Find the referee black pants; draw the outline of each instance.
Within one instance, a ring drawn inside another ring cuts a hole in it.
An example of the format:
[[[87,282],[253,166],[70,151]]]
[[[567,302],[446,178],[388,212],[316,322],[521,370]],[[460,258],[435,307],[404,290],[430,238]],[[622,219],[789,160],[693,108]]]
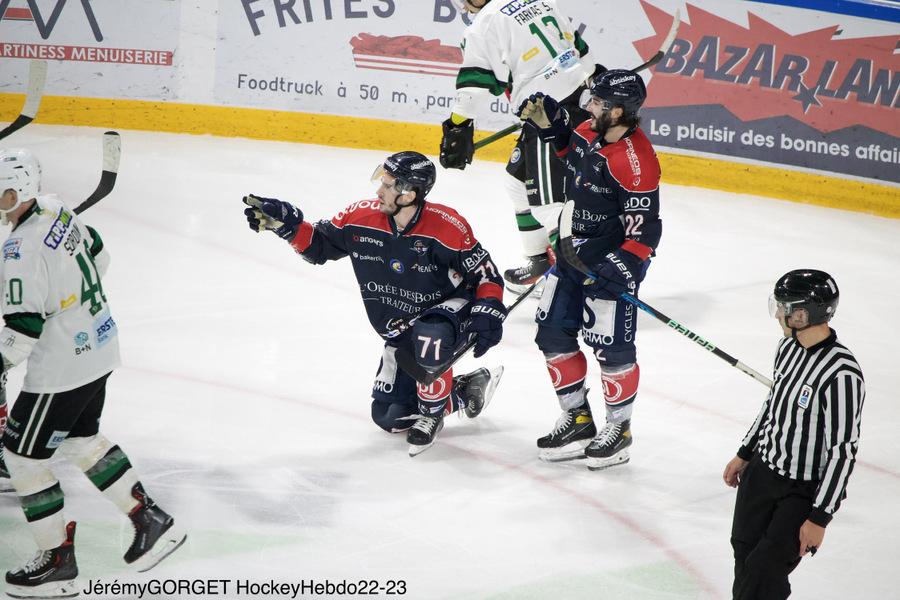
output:
[[[737,493],[731,538],[735,561],[735,575],[733,587],[733,600],[784,600],[791,592],[788,576],[799,563],[799,530],[810,514],[818,483],[793,480],[777,474],[758,458],[754,457],[743,472]]]

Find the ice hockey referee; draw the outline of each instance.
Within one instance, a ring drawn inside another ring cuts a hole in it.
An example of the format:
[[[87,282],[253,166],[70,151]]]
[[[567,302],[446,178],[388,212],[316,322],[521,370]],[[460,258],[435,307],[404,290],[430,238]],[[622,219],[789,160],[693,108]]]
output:
[[[726,485],[738,487],[731,538],[735,561],[733,600],[782,600],[792,593],[788,577],[806,553],[814,554],[823,542],[826,528],[845,497],[847,484],[855,463],[865,391],[862,370],[851,352],[837,340],[836,333],[827,325],[837,309],[839,294],[834,278],[821,271],[805,269],[788,272],[778,280],[769,302],[771,315],[781,323],[785,338],[779,342],[774,365],[774,386],[736,455],[727,465],[723,475]]]

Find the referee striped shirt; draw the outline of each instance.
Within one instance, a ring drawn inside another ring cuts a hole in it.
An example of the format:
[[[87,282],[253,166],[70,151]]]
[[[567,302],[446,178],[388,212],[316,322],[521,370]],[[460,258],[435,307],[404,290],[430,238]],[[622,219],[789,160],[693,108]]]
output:
[[[858,445],[861,412],[865,395],[863,374],[853,354],[837,340],[836,333],[832,329],[829,337],[808,349],[792,338],[785,338],[779,342],[775,360],[773,388],[737,453],[745,461],[757,454],[775,472],[790,479],[819,482],[809,520],[823,527],[828,524],[845,496],[848,480],[854,466]]]

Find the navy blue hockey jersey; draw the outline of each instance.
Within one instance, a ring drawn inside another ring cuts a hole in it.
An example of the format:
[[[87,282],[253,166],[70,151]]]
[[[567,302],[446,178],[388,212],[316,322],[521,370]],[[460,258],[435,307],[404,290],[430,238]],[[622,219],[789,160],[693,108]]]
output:
[[[399,319],[407,319],[448,298],[462,296],[471,299],[493,297],[502,301],[503,281],[489,254],[474,236],[467,221],[452,208],[431,202],[424,202],[403,231],[398,231],[393,219],[381,213],[377,199],[355,202],[329,220],[323,220],[313,225],[304,221],[290,245],[308,261],[317,264],[350,256],[368,317],[373,327],[382,337],[389,338]]]
[[[659,215],[659,186],[661,171],[654,149],[641,128],[634,129],[614,143],[608,143],[590,129],[590,118],[578,126],[571,134],[568,145],[556,154],[566,163],[570,172],[566,191],[568,199],[574,200],[572,237],[588,240],[578,247],[579,257],[591,267],[601,262],[606,254],[620,248],[645,261],[653,254],[661,238],[662,224]]]

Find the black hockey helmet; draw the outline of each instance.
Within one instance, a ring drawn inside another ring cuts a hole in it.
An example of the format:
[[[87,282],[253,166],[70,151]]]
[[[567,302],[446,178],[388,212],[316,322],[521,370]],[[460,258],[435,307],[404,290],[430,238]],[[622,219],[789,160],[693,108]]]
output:
[[[788,272],[777,281],[770,302],[770,313],[775,317],[780,309],[787,318],[794,310],[803,309],[807,310],[809,326],[826,323],[834,316],[839,300],[839,291],[835,280],[828,274],[822,271],[810,269],[799,269]]]
[[[590,95],[608,102],[614,107],[621,106],[626,114],[636,114],[646,99],[647,93],[646,87],[641,76],[633,71],[622,69],[615,69],[602,72],[593,81],[590,88]]]
[[[416,191],[416,200],[424,200],[433,187],[436,181],[436,169],[434,163],[421,153],[413,151],[403,151],[391,155],[385,159],[384,163],[376,169],[373,180],[378,179],[385,173],[396,178],[395,188],[401,193],[406,193],[410,191]]]

